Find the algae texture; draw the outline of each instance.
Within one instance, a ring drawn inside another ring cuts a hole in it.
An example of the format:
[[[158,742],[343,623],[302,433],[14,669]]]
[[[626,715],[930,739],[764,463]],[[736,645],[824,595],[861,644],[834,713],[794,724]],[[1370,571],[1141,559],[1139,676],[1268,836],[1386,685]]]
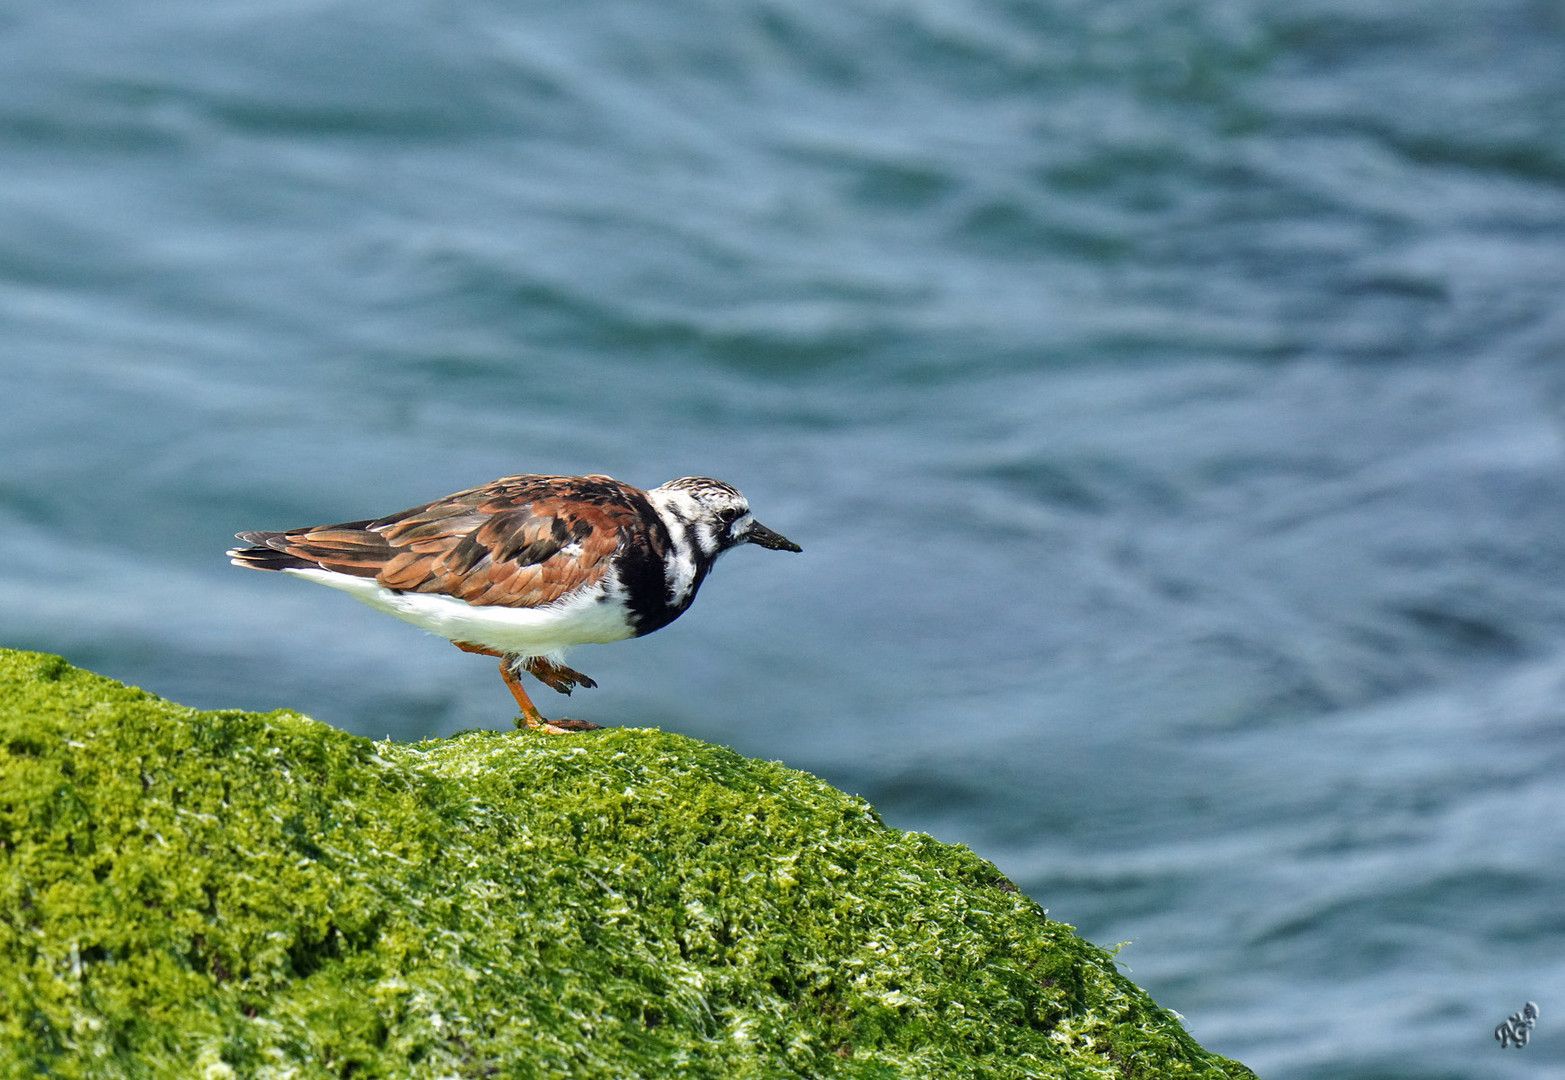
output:
[[[871,807],[811,776],[670,733],[625,729],[561,736],[488,731],[417,744],[374,743],[293,713],[196,712],[39,654],[0,650],[0,1076],[83,1078],[503,1077],[508,1078],[1120,1078],[1253,1076],[1245,1067],[1209,1054],[1115,967],[1111,954],[1074,936],[967,849],[885,827]]]

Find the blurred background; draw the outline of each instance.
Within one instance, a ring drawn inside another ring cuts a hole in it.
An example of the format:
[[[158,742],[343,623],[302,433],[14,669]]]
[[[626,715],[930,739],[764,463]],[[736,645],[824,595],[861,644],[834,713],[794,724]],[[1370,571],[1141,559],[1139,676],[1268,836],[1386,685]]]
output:
[[[298,709],[350,732],[401,739],[510,726],[515,709],[491,663],[307,583],[237,570],[222,555],[234,532],[377,516],[512,472],[601,472],[647,487],[692,472],[733,482],[803,556],[744,549],[726,558],[687,617],[651,638],[571,654],[601,689],[538,699],[547,714],[672,729],[814,772],[875,802],[890,823],[970,846],[1121,962],[1205,1044],[1273,1080],[1540,1077],[1565,1071],[1565,428],[1565,4],[1549,0],[591,0],[568,4],[457,0],[18,0],[0,14],[0,644],[43,650],[197,708]],[[1493,1029],[1531,998],[1542,1008],[1531,1046],[1501,1050]]]

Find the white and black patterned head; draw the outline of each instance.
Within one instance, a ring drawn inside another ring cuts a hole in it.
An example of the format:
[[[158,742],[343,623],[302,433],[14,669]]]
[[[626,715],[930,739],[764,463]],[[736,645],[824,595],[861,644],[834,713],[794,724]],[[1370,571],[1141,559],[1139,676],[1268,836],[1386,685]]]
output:
[[[664,484],[647,492],[648,497],[669,526],[677,544],[686,537],[708,563],[723,552],[744,543],[750,543],[775,550],[802,551],[799,546],[756,521],[751,514],[748,502],[741,492],[726,483],[707,477],[684,477]]]

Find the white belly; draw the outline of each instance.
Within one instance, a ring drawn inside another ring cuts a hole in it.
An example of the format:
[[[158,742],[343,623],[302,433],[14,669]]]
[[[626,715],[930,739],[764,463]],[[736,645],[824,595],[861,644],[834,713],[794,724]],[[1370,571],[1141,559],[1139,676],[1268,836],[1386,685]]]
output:
[[[379,585],[372,579],[318,569],[286,569],[288,573],[347,592],[364,603],[449,640],[484,646],[497,652],[526,656],[555,655],[574,645],[617,641],[632,637],[634,632],[627,620],[624,605],[614,600],[617,583],[611,579],[603,585],[577,593],[553,604],[535,608],[476,605],[442,594],[392,591]]]

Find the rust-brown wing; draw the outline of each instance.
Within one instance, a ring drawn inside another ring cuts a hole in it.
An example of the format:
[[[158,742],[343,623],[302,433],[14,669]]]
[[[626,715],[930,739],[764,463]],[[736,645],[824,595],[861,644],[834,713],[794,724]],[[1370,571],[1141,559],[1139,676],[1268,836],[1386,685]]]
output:
[[[570,477],[525,475],[509,477],[383,518],[277,533],[245,534],[242,538],[262,545],[253,551],[278,552],[293,565],[306,565],[373,578],[390,589],[448,594],[474,604],[528,607],[551,603],[602,578],[611,557],[627,542],[646,542],[660,552],[665,543],[650,524],[657,520],[641,491],[604,476]]]

